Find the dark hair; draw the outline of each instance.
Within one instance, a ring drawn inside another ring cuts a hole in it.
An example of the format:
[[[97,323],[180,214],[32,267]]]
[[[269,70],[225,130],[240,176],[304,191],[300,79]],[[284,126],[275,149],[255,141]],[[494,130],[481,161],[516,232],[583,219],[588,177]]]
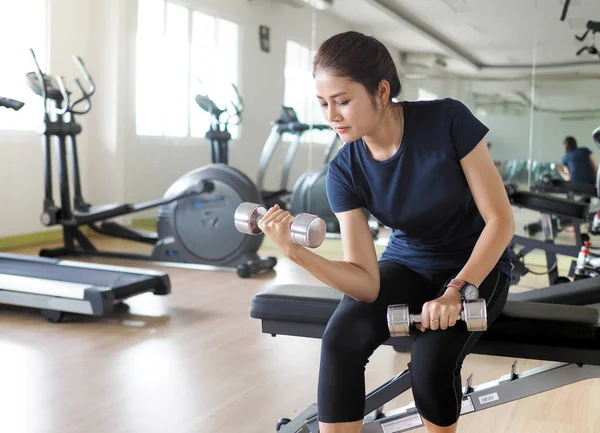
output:
[[[566,146],[566,151],[569,152],[570,152],[576,149],[577,147],[577,142],[575,138],[571,136],[567,136],[564,141],[564,142]]]
[[[401,85],[395,65],[388,50],[379,40],[355,31],[348,31],[331,37],[321,44],[313,62],[313,77],[318,68],[330,70],[337,76],[346,78],[363,85],[371,96],[375,95],[381,80],[386,80],[390,86],[390,101],[401,93]]]

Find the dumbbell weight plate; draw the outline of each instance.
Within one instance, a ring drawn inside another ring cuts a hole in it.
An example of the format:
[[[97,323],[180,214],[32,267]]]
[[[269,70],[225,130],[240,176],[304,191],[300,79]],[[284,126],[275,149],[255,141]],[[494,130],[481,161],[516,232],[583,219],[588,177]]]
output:
[[[325,238],[327,229],[324,220],[318,217],[305,213],[303,213],[296,216],[291,227],[291,238],[294,243],[312,248],[315,248],[321,245]]]
[[[475,332],[479,332],[487,330],[487,310],[485,300],[481,299],[477,299],[473,300],[467,300],[463,302],[463,310],[462,315],[469,331]]]
[[[396,305],[390,305],[387,310],[387,318],[388,328],[390,332],[390,337],[399,337],[408,336],[410,333],[410,321],[408,305],[404,304],[398,304]]]
[[[236,210],[234,216],[234,222],[236,229],[242,233],[253,235],[256,235],[262,233],[258,226],[258,221],[266,214],[267,210],[264,206],[255,204],[253,203],[245,202],[240,204]]]

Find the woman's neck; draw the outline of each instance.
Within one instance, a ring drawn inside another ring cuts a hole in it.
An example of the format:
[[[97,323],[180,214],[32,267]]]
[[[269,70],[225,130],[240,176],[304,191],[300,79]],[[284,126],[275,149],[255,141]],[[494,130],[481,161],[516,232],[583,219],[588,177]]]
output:
[[[363,137],[367,150],[374,159],[382,161],[390,158],[397,152],[400,146],[404,132],[404,115],[403,108],[400,104],[390,103],[384,110],[379,121],[373,129],[373,132]]]

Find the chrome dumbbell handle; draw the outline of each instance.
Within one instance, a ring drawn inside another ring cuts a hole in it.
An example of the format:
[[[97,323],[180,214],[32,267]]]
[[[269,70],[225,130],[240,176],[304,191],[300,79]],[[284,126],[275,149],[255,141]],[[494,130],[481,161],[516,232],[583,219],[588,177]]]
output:
[[[326,225],[324,220],[315,215],[303,213],[295,216],[290,228],[290,233],[292,241],[299,245],[311,248],[315,248],[321,245],[325,239],[326,231]],[[244,202],[237,207],[234,216],[234,222],[237,230],[243,233],[254,235],[260,234],[262,232],[258,226],[259,221],[263,218],[267,211],[266,207],[259,204]]]

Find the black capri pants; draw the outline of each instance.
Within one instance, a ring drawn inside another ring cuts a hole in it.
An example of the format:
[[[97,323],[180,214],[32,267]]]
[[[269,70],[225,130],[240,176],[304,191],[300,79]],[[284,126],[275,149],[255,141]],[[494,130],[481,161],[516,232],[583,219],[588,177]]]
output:
[[[364,371],[370,355],[390,337],[386,319],[387,307],[392,304],[408,304],[411,314],[420,314],[424,303],[442,295],[449,280],[458,274],[459,269],[432,275],[420,274],[402,265],[389,261],[379,263],[381,285],[378,297],[374,302],[359,302],[346,295],[329,321],[323,336],[322,342],[318,389],[318,409],[319,421],[326,423],[353,422],[364,419],[365,389]],[[416,407],[425,419],[438,426],[448,426],[457,422],[460,412],[462,398],[461,371],[463,360],[483,333],[469,332],[460,321],[453,327],[443,330],[421,332],[415,329],[416,336],[411,349],[411,361],[408,366],[411,373],[412,390]],[[509,276],[494,269],[479,287],[479,296],[487,301],[488,326],[499,316],[506,302],[509,286]]]

